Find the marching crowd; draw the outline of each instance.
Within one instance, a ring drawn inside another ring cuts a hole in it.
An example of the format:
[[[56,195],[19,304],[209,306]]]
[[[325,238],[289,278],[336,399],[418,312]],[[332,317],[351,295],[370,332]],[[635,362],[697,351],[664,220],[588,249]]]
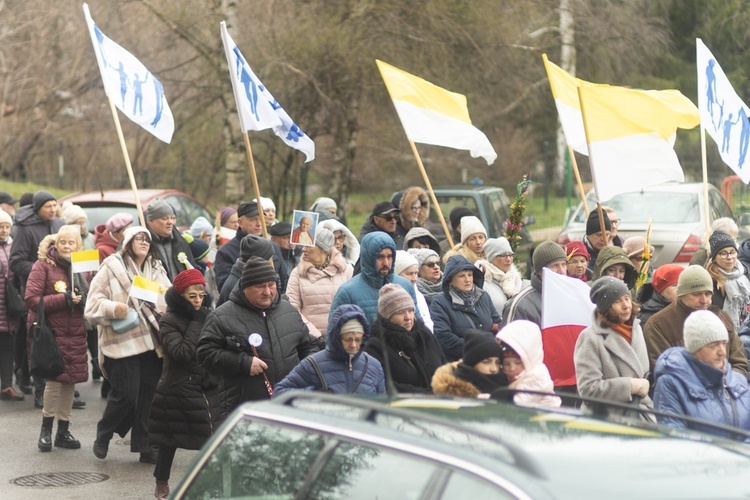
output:
[[[199,216],[183,234],[177,229],[175,208],[158,198],[146,207],[144,228],[127,213],[117,213],[89,234],[85,211],[42,190],[18,199],[0,194],[0,401],[19,401],[30,395],[43,413],[38,450],[81,448],[71,431],[72,409],[86,407],[75,392],[76,383],[101,379],[106,408],[97,425],[93,453],[105,460],[113,434],[130,435],[130,446],[142,462],[155,464],[156,497],[166,498],[175,449],[199,449],[217,427],[240,403],[270,398],[290,390],[313,390],[360,395],[399,392],[484,397],[507,387],[515,404],[561,406],[559,391],[683,415],[750,431],[747,351],[749,346],[750,242],[737,243],[738,228],[732,219],[716,219],[706,243],[687,268],[671,263],[649,270],[646,282],[636,286],[644,258],[653,253],[643,237],[620,239],[616,212],[590,213],[583,239],[564,246],[544,240],[533,252],[525,280],[514,262],[514,251],[506,238],[492,238],[470,208],[459,206],[449,211],[453,246],[425,229],[431,204],[423,188],[411,187],[376,205],[357,236],[338,219],[336,202],[320,197],[309,210],[319,216],[316,228],[308,216],[292,224],[278,220],[272,200],[261,198],[261,210],[255,200],[218,210],[215,223]],[[594,311],[589,325],[579,335],[549,344],[541,332],[543,269],[588,283]],[[46,379],[29,372],[29,359],[36,355],[30,338],[45,324],[53,333],[65,367],[59,376]],[[99,250],[100,267],[94,272],[72,272],[71,254],[87,249]],[[660,423],[723,435],[723,430],[675,418],[657,416]],[[157,284],[160,291],[152,301],[132,292],[138,278]],[[626,414],[622,406],[604,411]],[[271,238],[262,238],[263,221]]]

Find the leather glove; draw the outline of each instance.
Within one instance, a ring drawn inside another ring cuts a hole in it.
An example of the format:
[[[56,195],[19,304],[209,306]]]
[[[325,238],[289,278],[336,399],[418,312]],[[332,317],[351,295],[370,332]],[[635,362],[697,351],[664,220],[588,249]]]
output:
[[[631,395],[635,395],[641,397],[647,397],[650,386],[649,381],[645,379],[635,378],[631,378]]]
[[[116,303],[114,311],[115,319],[124,319],[127,317],[128,311],[129,309],[127,305],[123,303]]]

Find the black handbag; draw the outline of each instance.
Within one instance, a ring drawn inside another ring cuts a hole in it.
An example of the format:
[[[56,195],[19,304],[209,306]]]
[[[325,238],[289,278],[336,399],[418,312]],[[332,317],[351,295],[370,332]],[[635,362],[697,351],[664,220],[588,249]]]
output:
[[[53,331],[46,325],[43,296],[40,300],[36,321],[33,323],[31,335],[31,344],[29,356],[30,373],[32,376],[47,379],[54,379],[61,375],[64,371],[64,363],[62,354],[57,343]]]
[[[24,300],[14,283],[12,282],[6,269],[3,267],[2,269],[5,280],[5,287],[6,311],[9,317],[21,317],[27,314],[28,310]]]

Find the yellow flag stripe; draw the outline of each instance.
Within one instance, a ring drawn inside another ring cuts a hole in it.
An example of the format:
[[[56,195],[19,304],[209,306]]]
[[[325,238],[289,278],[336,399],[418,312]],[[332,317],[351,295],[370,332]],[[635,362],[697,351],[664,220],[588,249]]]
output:
[[[152,292],[159,293],[159,284],[153,281],[144,278],[140,276],[135,276],[132,287],[139,288]]]
[[[78,251],[71,253],[71,262],[76,263],[76,262],[97,261],[98,263],[99,257],[99,249],[94,249],[92,250]]]

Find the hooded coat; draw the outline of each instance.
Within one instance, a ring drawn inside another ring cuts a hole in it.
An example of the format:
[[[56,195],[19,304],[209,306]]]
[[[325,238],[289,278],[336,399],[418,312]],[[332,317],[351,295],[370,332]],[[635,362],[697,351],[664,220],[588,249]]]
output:
[[[21,287],[25,285],[34,263],[37,259],[39,246],[44,237],[55,233],[64,225],[64,221],[57,217],[50,221],[43,220],[33,209],[33,205],[21,206],[16,212],[12,232],[14,243],[11,250],[9,262],[10,269],[14,272],[16,281]]]
[[[343,305],[333,313],[326,337],[326,349],[303,359],[275,388],[275,396],[291,390],[322,390],[322,383],[313,365],[311,358],[317,362],[329,391],[342,394],[385,394],[385,380],[383,370],[379,361],[365,352],[363,347],[370,337],[365,316],[359,307],[352,305]],[[365,331],[362,347],[355,355],[351,356],[346,352],[340,338],[341,328],[349,320],[358,320],[364,327]]]
[[[656,385],[654,397],[655,408],[659,410],[703,419],[713,423],[736,427],[746,431],[750,429],[750,392],[747,379],[732,369],[728,361],[726,373],[699,360],[684,347],[674,347],[668,349],[658,358],[654,372]],[[657,416],[659,423],[678,428],[688,428],[716,435],[725,436],[720,430],[667,417]]]
[[[119,246],[120,242],[116,241],[111,235],[104,224],[102,224],[95,227],[94,239],[95,247],[99,252],[100,263],[104,261],[104,259],[116,252]]]
[[[13,283],[14,275],[10,270],[8,262],[12,246],[12,239],[9,235],[5,241],[0,241],[0,333],[5,332],[15,333],[18,328],[20,322],[18,317],[8,315],[7,310],[6,284],[5,280],[8,279]]]
[[[333,232],[340,231],[345,235],[344,249],[343,247],[342,252],[347,262],[353,266],[357,263],[360,253],[360,243],[351,231],[339,221],[335,219],[330,219],[323,221],[319,221],[319,225],[325,227]]]
[[[394,270],[396,255],[396,247],[392,239],[385,233],[379,231],[366,236],[362,241],[360,249],[360,260],[361,272],[340,286],[337,291],[332,304],[329,316],[329,322],[334,311],[343,304],[354,304],[359,306],[364,312],[369,324],[373,323],[377,317],[379,293],[380,288],[387,283],[399,284],[408,292],[415,302],[415,311],[418,310],[415,291],[411,283],[403,277],[394,274]],[[385,248],[391,249],[394,257],[393,264],[388,274],[381,276],[376,266],[377,255]]]
[[[218,379],[210,375],[198,362],[195,354],[202,326],[209,312],[210,296],[205,296],[203,308],[197,310],[170,286],[165,296],[168,311],[160,320],[159,338],[163,349],[163,368],[156,390],[149,415],[149,441],[151,445],[187,449],[200,449],[215,429],[214,415],[219,414],[219,398]]]
[[[641,304],[639,315],[640,323],[645,332],[645,326],[649,319],[655,314],[668,306],[670,303],[665,297],[655,290],[654,289],[649,299]]]
[[[542,280],[540,276],[535,273],[531,276],[530,285],[523,289],[506,303],[502,312],[502,326],[519,319],[525,319],[541,326],[542,310]]]
[[[474,398],[482,394],[491,394],[494,390],[508,385],[507,377],[501,372],[495,375],[485,375],[480,373],[473,368],[459,361],[455,361],[444,365],[438,368],[433,376],[432,383],[432,388],[435,395],[443,395]]]
[[[515,351],[519,356],[523,364],[524,369],[515,380],[510,381],[509,388],[514,389],[554,393],[554,385],[549,372],[543,361],[544,355],[541,331],[537,325],[526,320],[519,320],[509,324],[500,331],[496,337]],[[558,407],[562,404],[560,398],[553,396],[547,396],[519,393],[514,395],[514,402],[519,405],[529,406],[538,405],[552,407]]]
[[[424,226],[429,217],[430,211],[430,200],[425,190],[417,186],[412,186],[394,196],[391,201],[400,211],[396,232],[404,239],[407,234],[412,228]],[[410,220],[411,206],[418,200],[420,201],[422,208],[417,220]],[[438,249],[432,248],[439,253],[439,245],[436,240],[436,245]],[[404,249],[407,248],[404,241]]]
[[[615,246],[606,246],[599,252],[594,269],[592,278],[592,282],[602,277],[604,270],[615,264],[623,264],[625,267],[625,277],[624,281],[629,290],[633,290],[638,273],[625,252],[621,247]]]
[[[428,237],[429,248],[435,252],[440,256],[442,252],[439,243],[433,234],[428,230],[422,227],[414,227],[407,232],[404,238],[403,250],[408,250],[412,241],[419,238]]]
[[[462,358],[464,344],[463,333],[469,329],[478,329],[493,333],[493,325],[499,326],[501,318],[494,306],[490,297],[482,288],[484,281],[483,273],[463,256],[453,256],[446,265],[442,283],[443,293],[435,297],[430,304],[430,311],[434,326],[434,333],[448,360],[454,361]],[[473,275],[473,292],[475,296],[475,303],[473,307],[466,304],[456,292],[452,290],[450,284],[453,277],[462,270],[470,270]]]

